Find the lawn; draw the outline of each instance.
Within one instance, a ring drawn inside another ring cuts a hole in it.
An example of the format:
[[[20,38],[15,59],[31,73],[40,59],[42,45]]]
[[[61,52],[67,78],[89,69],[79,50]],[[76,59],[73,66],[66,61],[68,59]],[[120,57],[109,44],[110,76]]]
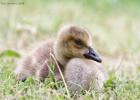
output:
[[[79,94],[80,99],[87,100],[97,100],[101,99],[108,100],[140,100],[140,61],[139,63],[140,55],[140,5],[140,0],[75,0],[29,0],[19,0],[0,0],[0,84],[0,99],[4,99],[12,100],[10,99],[35,100],[62,100],[73,99],[75,98],[69,97],[64,86],[63,82],[56,82],[53,80],[53,76],[46,79],[44,83],[40,83],[36,81],[33,77],[28,78],[26,82],[21,82],[17,81],[14,73],[17,63],[21,56],[25,54],[32,49],[39,42],[45,39],[51,38],[55,38],[57,30],[63,25],[71,23],[86,27],[89,30],[93,37],[93,42],[94,46],[103,58],[103,64],[109,74],[110,78],[106,83],[103,90],[98,92],[93,90],[89,91],[85,91],[85,94]]]

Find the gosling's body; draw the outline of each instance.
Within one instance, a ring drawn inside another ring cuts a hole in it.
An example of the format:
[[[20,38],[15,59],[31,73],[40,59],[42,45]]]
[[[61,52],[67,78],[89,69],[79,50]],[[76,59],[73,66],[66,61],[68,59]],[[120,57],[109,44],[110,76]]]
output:
[[[102,65],[94,61],[86,59],[76,58],[74,58],[69,61],[69,62],[66,66],[65,75],[65,79],[66,79],[69,91],[73,94],[80,93],[81,90],[88,90],[92,89],[99,90],[103,87],[104,82],[108,79],[108,76]]]
[[[61,77],[56,65],[57,62],[59,66],[66,79],[66,82],[70,91],[80,91],[79,87],[69,84],[69,81],[74,81],[72,82],[79,83],[85,90],[89,89],[91,81],[95,80],[96,75],[98,77],[99,75],[99,80],[101,77],[101,82],[100,80],[95,82],[96,84],[92,86],[98,87],[97,84],[99,81],[99,87],[102,87],[103,82],[102,77],[104,77],[104,75],[98,64],[93,63],[95,61],[101,63],[101,60],[97,53],[92,48],[92,42],[90,34],[85,29],[78,26],[72,25],[62,27],[58,32],[58,35],[56,41],[46,41],[43,43],[29,55],[22,59],[17,68],[15,72],[18,77],[18,79],[24,81],[28,77],[34,75],[41,81],[45,79],[51,71],[50,66],[51,68],[51,65],[55,66],[55,70],[54,73],[57,80],[61,80]],[[98,70],[102,75],[96,73]],[[91,60],[86,60],[87,59],[91,59]],[[82,82],[85,81],[84,83]]]
[[[54,63],[54,58],[53,60],[52,55],[54,55],[54,51],[53,47],[54,45],[54,41],[50,40],[48,41],[46,41],[40,44],[35,50],[31,51],[31,52],[28,56],[24,57],[19,61],[18,66],[15,72],[16,72],[18,79],[22,81],[25,81],[27,77],[35,75],[37,78],[38,79],[42,81],[47,77],[51,69],[48,68],[50,68],[52,63],[53,63],[55,67],[56,63]],[[56,71],[57,73],[57,68]],[[58,74],[57,76],[59,76]]]

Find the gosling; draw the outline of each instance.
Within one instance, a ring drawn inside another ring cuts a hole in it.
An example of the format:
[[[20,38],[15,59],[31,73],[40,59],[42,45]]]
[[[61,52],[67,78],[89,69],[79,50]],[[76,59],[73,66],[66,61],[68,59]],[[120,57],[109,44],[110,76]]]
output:
[[[100,57],[98,55],[92,48],[92,44],[91,37],[88,31],[81,27],[74,25],[67,25],[63,27],[58,31],[58,35],[56,41],[46,41],[39,46],[27,56],[21,59],[21,60],[18,65],[18,66],[15,71],[16,74],[18,79],[22,81],[24,81],[30,76],[35,76],[41,81],[43,81],[48,76],[51,71],[50,66],[54,65],[54,72],[56,79],[57,80],[61,80],[61,76],[57,67],[55,66],[59,65],[60,68],[63,74],[64,74],[66,65],[72,58],[80,58],[91,59],[95,61],[100,63],[102,61]],[[55,60],[56,58],[56,62]]]

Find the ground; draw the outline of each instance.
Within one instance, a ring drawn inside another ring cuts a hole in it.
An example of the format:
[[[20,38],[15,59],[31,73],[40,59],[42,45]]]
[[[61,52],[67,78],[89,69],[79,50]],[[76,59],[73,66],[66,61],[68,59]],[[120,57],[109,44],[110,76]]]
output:
[[[0,99],[26,99],[37,100],[44,99],[51,100],[55,100],[74,99],[67,95],[66,90],[62,82],[58,83],[53,81],[52,77],[46,79],[44,83],[38,83],[32,76],[25,82],[18,82],[15,77],[14,70],[20,57],[28,52],[38,42],[51,37],[55,39],[57,31],[63,24],[72,23],[77,24],[83,26],[89,30],[93,37],[93,42],[94,46],[103,58],[103,64],[109,74],[110,78],[106,83],[103,90],[99,92],[93,90],[89,91],[85,91],[84,96],[82,93],[78,96],[85,100],[99,99],[112,100],[140,100],[140,61],[139,63],[140,55],[140,16],[140,1],[136,0],[76,0],[59,0],[61,1],[53,0],[31,0],[29,1],[25,0],[17,1],[5,0],[0,0],[0,5],[0,44]]]

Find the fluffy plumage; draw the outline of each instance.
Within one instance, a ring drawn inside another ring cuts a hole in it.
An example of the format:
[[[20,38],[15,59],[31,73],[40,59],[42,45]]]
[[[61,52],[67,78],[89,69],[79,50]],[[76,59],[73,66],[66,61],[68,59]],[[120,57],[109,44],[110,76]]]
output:
[[[51,66],[54,66],[54,73],[56,77],[57,80],[60,80],[61,78],[60,74],[56,66],[56,64],[53,57],[52,58],[52,54],[56,59],[62,72],[63,73],[64,73],[66,65],[69,61],[70,60],[74,58],[84,58],[91,59],[98,62],[101,62],[101,60],[97,53],[92,49],[92,42],[91,37],[88,31],[85,30],[85,29],[75,25],[67,25],[63,27],[58,31],[58,35],[56,41],[45,41],[34,50],[28,55],[25,57],[21,59],[15,72],[19,80],[23,81],[26,80],[27,77],[34,75],[41,81],[45,79],[51,71]],[[70,64],[71,66],[71,63]]]
[[[80,93],[81,90],[87,90],[91,89],[100,90],[103,86],[104,82],[108,79],[108,76],[104,68],[101,64],[91,60],[78,58],[74,58],[70,60],[66,66],[65,73],[65,79],[66,79],[69,91],[73,94]]]

